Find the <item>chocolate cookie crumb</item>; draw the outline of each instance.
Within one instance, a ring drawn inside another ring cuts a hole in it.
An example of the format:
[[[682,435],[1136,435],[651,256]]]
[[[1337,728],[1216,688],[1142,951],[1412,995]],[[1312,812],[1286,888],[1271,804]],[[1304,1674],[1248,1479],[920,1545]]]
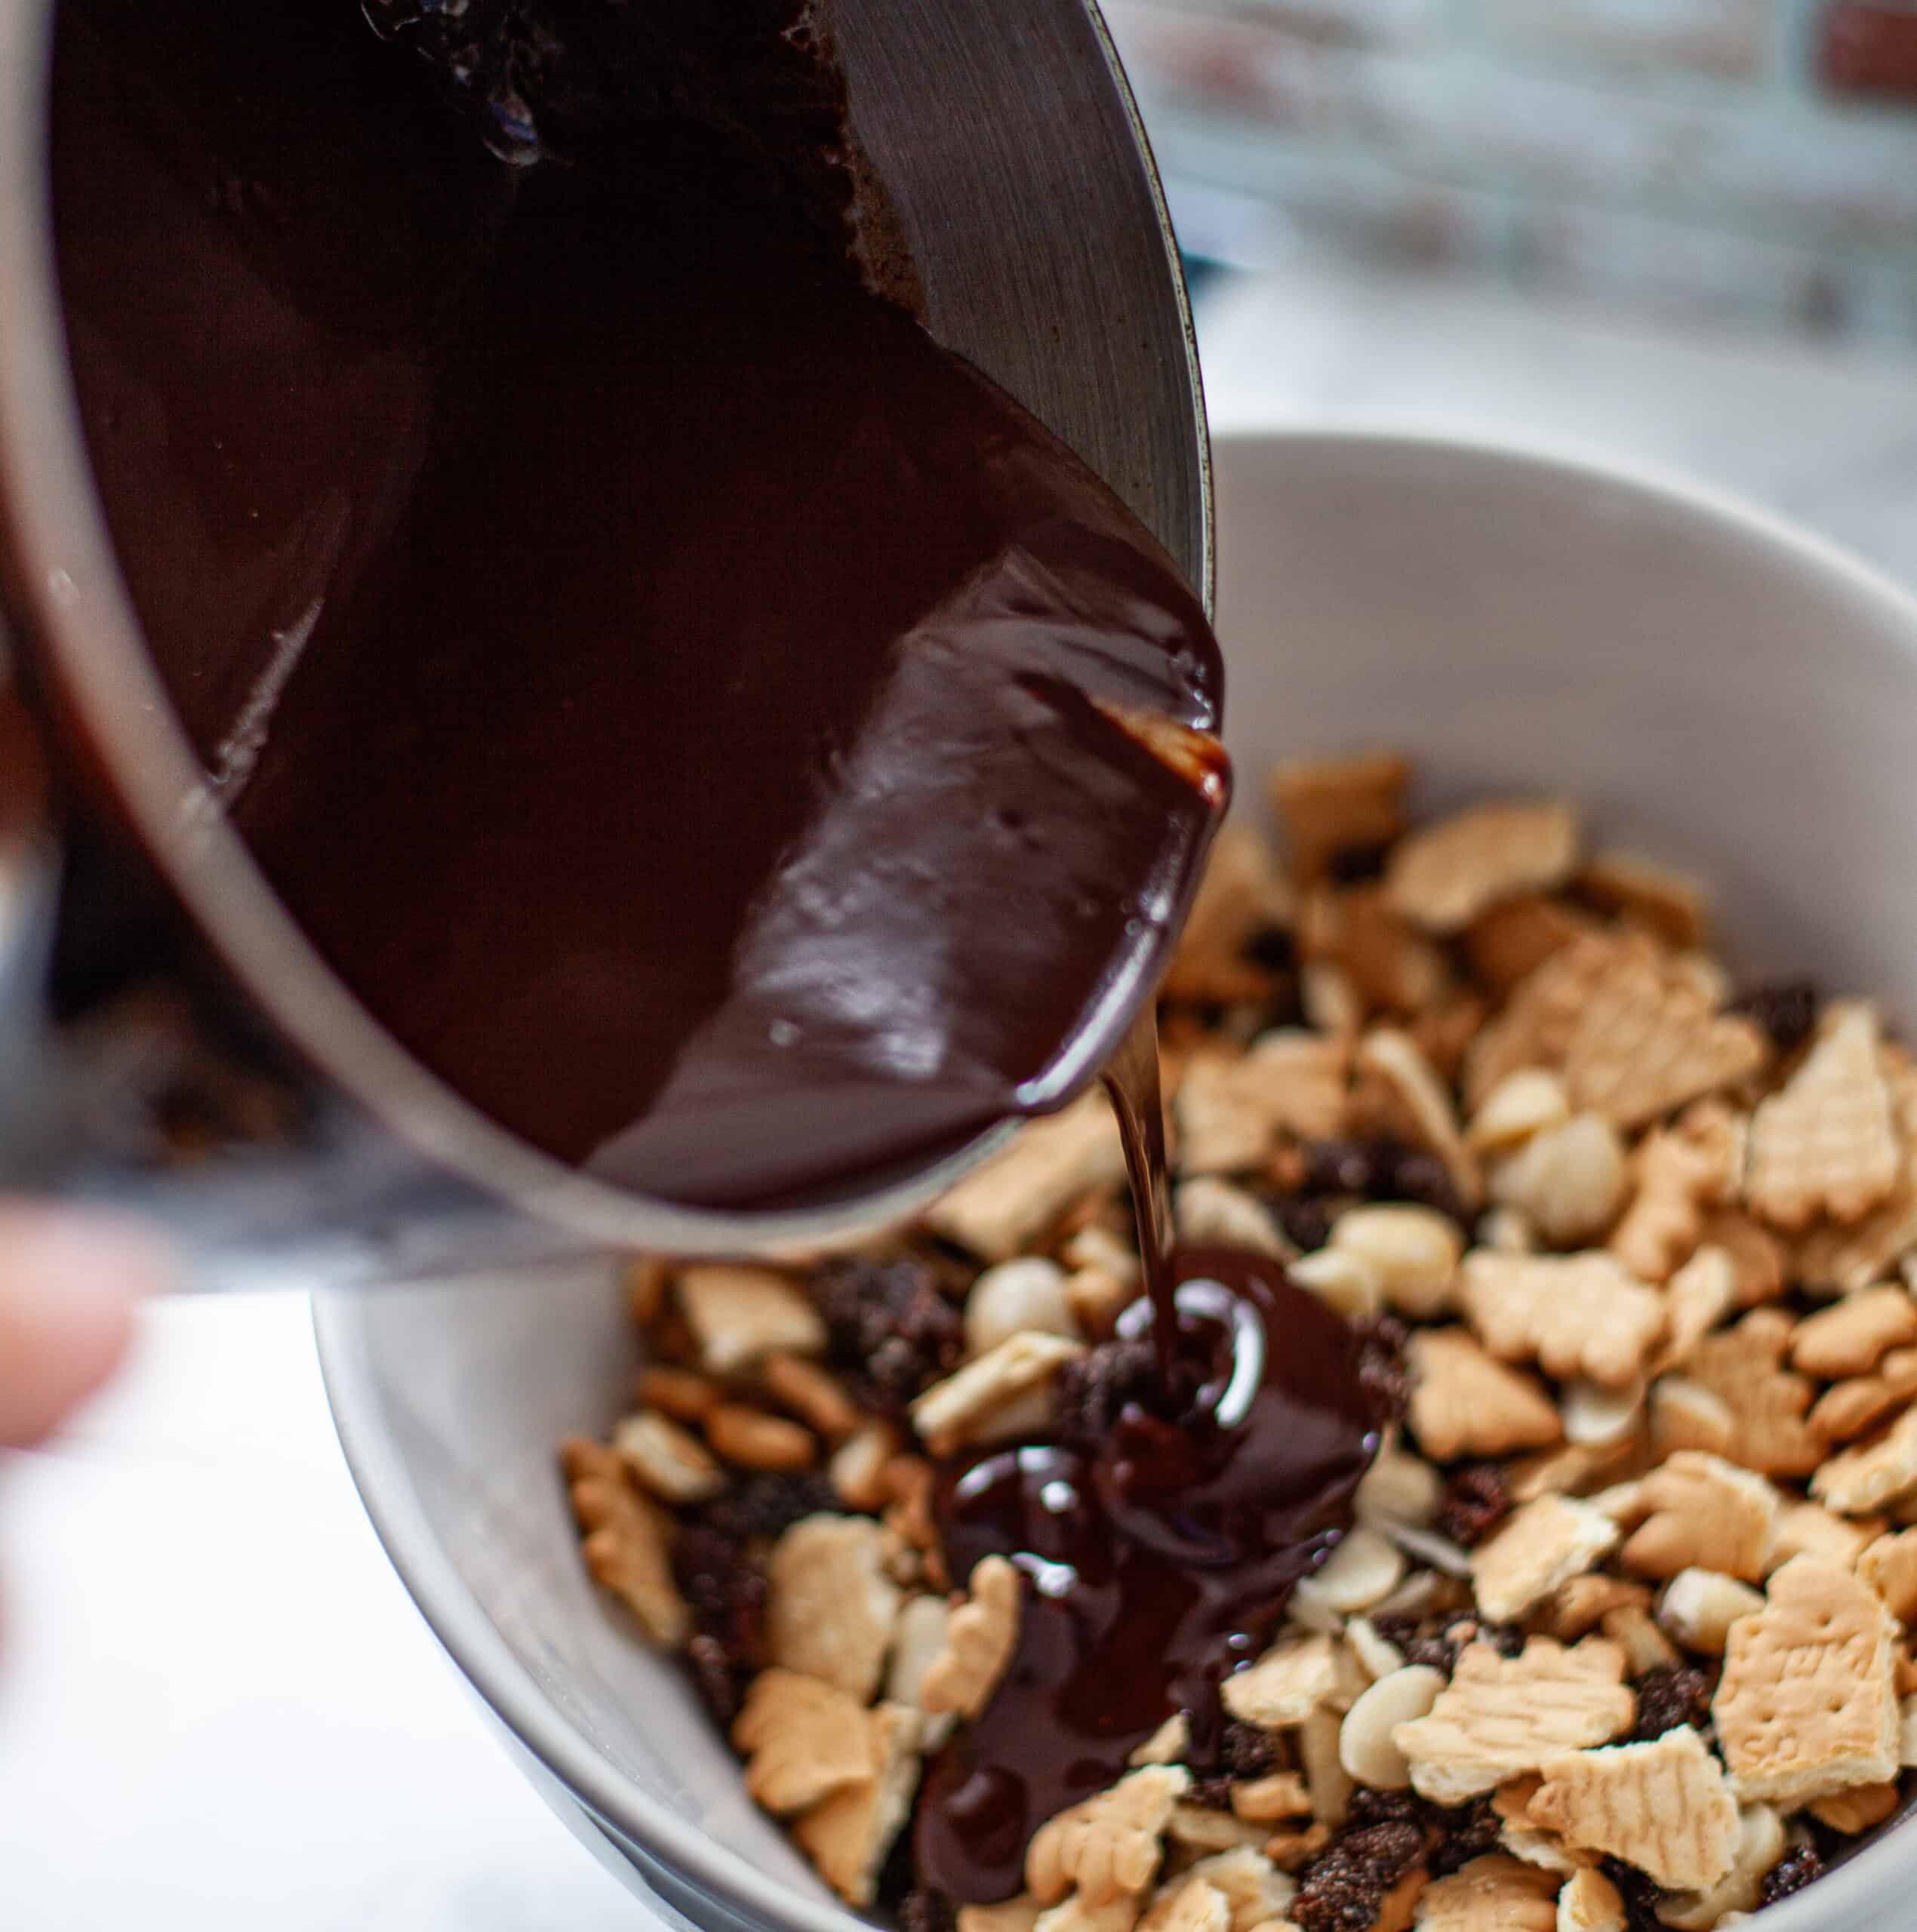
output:
[[[1768,1907],[1801,1890],[1824,1875],[1826,1869],[1822,1856],[1814,1844],[1805,1844],[1788,1851],[1765,1877],[1759,1891],[1759,1907]]]
[[[1440,1499],[1433,1524],[1437,1533],[1467,1548],[1475,1546],[1509,1516],[1512,1506],[1503,1472],[1496,1463],[1477,1463],[1464,1466],[1453,1475]]]
[[[1361,1331],[1359,1380],[1382,1422],[1401,1422],[1409,1412],[1412,1386],[1405,1356],[1409,1337],[1405,1326],[1392,1317],[1383,1317],[1366,1324]]]
[[[1052,1401],[1055,1424],[1060,1437],[1068,1443],[1095,1444],[1103,1440],[1128,1404],[1145,1400],[1158,1389],[1158,1371],[1155,1351],[1148,1338],[1109,1341],[1060,1368],[1053,1383]]]
[[[1304,1932],[1371,1932],[1386,1892],[1422,1857],[1426,1845],[1423,1830],[1409,1823],[1390,1823],[1345,1832],[1309,1869],[1288,1910],[1293,1921]]]
[[[1327,1244],[1337,1214],[1340,1211],[1343,1203],[1307,1193],[1294,1193],[1267,1197],[1267,1204],[1288,1238],[1303,1253],[1313,1253]]]
[[[1438,1835],[1426,1862],[1434,1879],[1451,1875],[1476,1858],[1497,1850],[1501,1842],[1501,1825],[1488,1797],[1468,1805],[1454,1808],[1427,1807],[1426,1820]]]
[[[1669,1932],[1655,1910],[1657,1901],[1663,1894],[1657,1886],[1638,1869],[1616,1857],[1605,1857],[1601,1862],[1601,1869],[1617,1888],[1624,1903],[1626,1923],[1631,1932]]]
[[[1728,1011],[1752,1019],[1770,1036],[1780,1054],[1791,1054],[1809,1037],[1815,1026],[1820,1000],[1816,984],[1806,978],[1761,983],[1731,1001]]]
[[[898,1922],[901,1932],[955,1932],[957,1921],[955,1909],[952,1901],[943,1894],[921,1887],[908,1893],[898,1908]]]
[[[838,1511],[842,1506],[827,1478],[816,1472],[750,1474],[708,1505],[696,1520],[698,1524],[738,1546],[757,1539],[775,1540],[794,1523],[810,1515]],[[693,1531],[682,1533],[682,1547]]]
[[[1646,1673],[1637,1683],[1638,1713],[1632,1741],[1651,1742],[1676,1727],[1686,1724],[1700,1727],[1708,1718],[1712,1691],[1712,1682],[1703,1670],[1680,1666],[1657,1667]]]
[[[958,1367],[965,1352],[962,1318],[940,1289],[931,1269],[912,1258],[882,1263],[848,1257],[828,1264],[814,1279],[814,1297],[827,1324],[829,1358],[845,1374],[859,1404],[896,1420],[903,1420],[912,1399]]]

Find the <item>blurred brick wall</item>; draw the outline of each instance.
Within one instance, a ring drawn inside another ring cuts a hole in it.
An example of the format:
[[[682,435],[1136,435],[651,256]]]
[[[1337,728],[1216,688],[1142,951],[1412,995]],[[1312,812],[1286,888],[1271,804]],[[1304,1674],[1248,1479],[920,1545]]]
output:
[[[1917,343],[1917,0],[1106,0],[1105,9],[1140,96],[1188,246],[1229,258],[1279,260],[1301,232],[1348,251],[1445,265],[1580,299],[1722,320]]]

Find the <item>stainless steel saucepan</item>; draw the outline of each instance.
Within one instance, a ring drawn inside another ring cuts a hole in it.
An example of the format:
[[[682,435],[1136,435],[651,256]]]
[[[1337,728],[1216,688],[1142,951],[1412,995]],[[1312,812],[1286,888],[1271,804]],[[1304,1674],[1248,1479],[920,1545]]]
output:
[[[270,1252],[294,1259],[305,1281],[411,1273],[480,1254],[494,1259],[580,1245],[737,1251],[813,1238],[900,1214],[951,1182],[995,1137],[869,1197],[798,1215],[718,1215],[625,1193],[568,1168],[506,1131],[410,1058],[315,953],[219,812],[130,603],[93,482],[69,368],[49,196],[49,77],[60,23],[55,0],[6,0],[0,7],[0,566],[12,649],[60,769],[79,774],[81,804],[131,838],[268,1034],[292,1048],[324,1097],[318,1146],[299,1157],[214,1161],[152,1185],[143,1196],[195,1236],[209,1280],[220,1257],[254,1278]],[[854,128],[888,189],[924,288],[929,328],[1013,392],[1103,473],[1208,593],[1211,573],[1208,460],[1188,312],[1171,229],[1131,97],[1100,17],[1085,0],[832,0],[823,9],[846,73]],[[26,833],[11,849],[17,877],[29,881],[43,848]],[[33,922],[14,917],[17,952]],[[62,138],[105,138],[84,125]],[[274,638],[257,640],[264,674]]]

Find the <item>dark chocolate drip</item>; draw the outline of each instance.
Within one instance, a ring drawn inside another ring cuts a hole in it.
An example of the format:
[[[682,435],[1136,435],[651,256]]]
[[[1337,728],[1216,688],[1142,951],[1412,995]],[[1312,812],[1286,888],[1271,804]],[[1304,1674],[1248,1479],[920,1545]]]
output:
[[[1358,1337],[1318,1299],[1289,1284],[1275,1260],[1232,1251],[1177,1251],[1168,1270],[1176,1306],[1177,1379],[1199,1389],[1178,1404],[1128,1405],[1109,1437],[1096,1443],[1039,1442],[961,1458],[940,1470],[934,1506],[949,1565],[960,1580],[986,1554],[1008,1554],[1025,1577],[1020,1635],[1010,1667],[980,1717],[956,1737],[931,1768],[920,1804],[915,1844],[920,1880],[967,1903],[992,1903],[1020,1890],[1026,1847],[1039,1823],[1123,1775],[1131,1751],[1175,1711],[1186,1712],[1192,1738],[1186,1761],[1205,1767],[1217,1752],[1221,1727],[1218,1685],[1269,1644],[1295,1583],[1322,1563],[1349,1524],[1352,1497],[1378,1448],[1381,1420],[1358,1381]],[[1153,1318],[1150,1303],[1140,1301],[1121,1320],[1122,1336],[1138,1337]]]
[[[1177,1370],[1176,1312],[1171,1263],[1173,1229],[1155,1009],[1149,1003],[1137,1017],[1102,1076],[1119,1131],[1134,1211],[1138,1247],[1148,1300],[1154,1312],[1152,1330],[1162,1387],[1175,1388]]]
[[[1211,731],[1222,676],[1201,606],[1160,550],[1100,481],[1024,412],[862,285],[820,171],[773,170],[737,129],[775,98],[815,137],[822,93],[792,94],[783,5],[760,7],[758,35],[711,27],[711,8],[646,8],[636,62],[682,61],[683,87],[588,88],[583,81],[628,9],[509,8],[519,21],[580,17],[587,53],[549,48],[539,97],[568,130],[563,160],[514,168],[488,155],[409,45],[380,42],[351,8],[189,0],[160,14],[114,0],[71,0],[60,9],[54,146],[57,222],[78,389],[109,522],[158,660],[262,866],[322,952],[401,1042],[482,1110],[555,1155],[648,1192],[718,1206],[840,1195],[962,1143],[999,1118],[1054,1107],[1090,1078],[1165,956],[1223,798],[1216,753],[1182,762],[1139,724]]]

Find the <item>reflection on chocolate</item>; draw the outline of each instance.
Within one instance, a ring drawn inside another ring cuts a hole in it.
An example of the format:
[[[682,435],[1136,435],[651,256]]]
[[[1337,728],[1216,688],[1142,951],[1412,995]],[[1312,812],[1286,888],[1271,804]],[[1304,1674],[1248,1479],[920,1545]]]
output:
[[[1162,552],[1104,488],[1028,417],[860,282],[817,145],[830,85],[793,92],[786,6],[755,6],[752,35],[714,38],[702,8],[589,8],[595,47],[643,13],[645,63],[673,57],[657,33],[682,14],[693,85],[589,88],[563,57],[546,74],[558,158],[512,167],[475,137],[471,101],[445,102],[411,45],[380,41],[351,5],[66,0],[56,61],[55,213],[76,376],[95,467],[132,593],[168,685],[241,832],[317,947],[401,1042],[482,1110],[555,1155],[654,1194],[727,1206],[838,1192],[1082,1086],[1165,954],[1225,793],[1211,740],[1151,749],[1155,725],[1214,726],[1221,672],[1201,608]],[[792,165],[762,137],[774,112]]]
[[[988,1451],[950,1462],[940,1472],[934,1509],[952,1574],[962,1580],[986,1554],[1009,1554],[1025,1577],[1020,1636],[1011,1665],[988,1705],[933,1764],[920,1804],[915,1846],[920,1881],[966,1903],[995,1902],[1020,1890],[1025,1850],[1038,1824],[1122,1776],[1131,1751],[1176,1710],[1189,1714],[1192,1764],[1210,1764],[1221,1730],[1218,1684],[1269,1644],[1294,1583],[1323,1562],[1349,1524],[1352,1495],[1378,1448],[1381,1419],[1359,1382],[1359,1337],[1318,1299],[1288,1284],[1278,1262],[1233,1251],[1177,1251],[1168,1269],[1177,1311],[1175,1381],[1197,1391],[1164,1411],[1134,1402],[1099,1444],[1039,1443]],[[1141,1337],[1153,1318],[1143,1300],[1122,1318],[1121,1335]]]

